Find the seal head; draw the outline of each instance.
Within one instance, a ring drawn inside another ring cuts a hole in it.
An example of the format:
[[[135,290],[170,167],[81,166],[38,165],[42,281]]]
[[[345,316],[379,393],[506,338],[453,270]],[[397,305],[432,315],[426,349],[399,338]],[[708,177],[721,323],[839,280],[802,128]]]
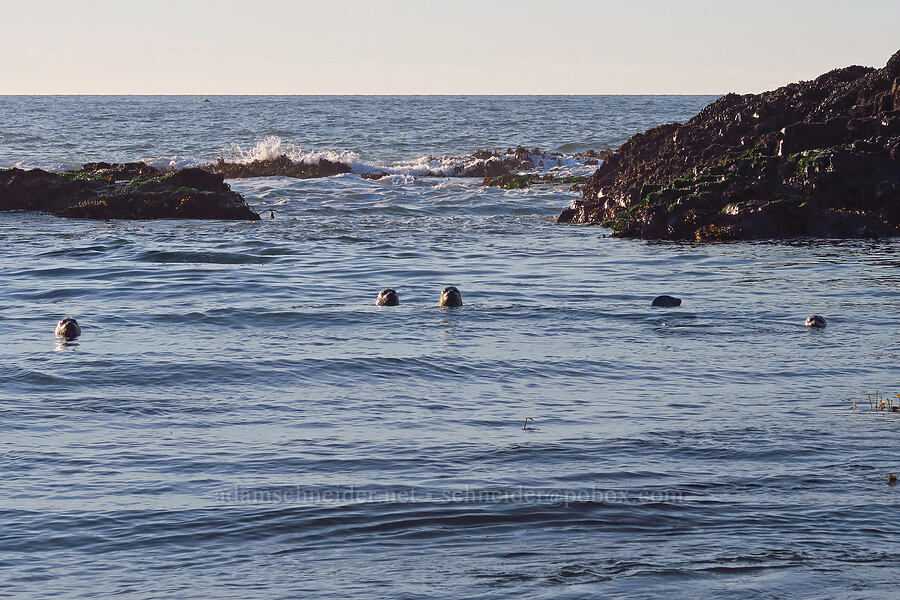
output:
[[[804,324],[807,327],[818,328],[822,328],[826,327],[827,323],[823,317],[819,315],[810,315],[806,320]]]
[[[446,286],[441,292],[439,302],[439,306],[444,307],[458,307],[462,306],[461,292],[454,286]]]
[[[654,298],[651,304],[651,307],[676,307],[680,306],[682,302],[681,299],[666,295],[661,295]]]
[[[77,338],[81,333],[80,327],[75,319],[67,317],[58,322],[55,332],[56,336],[68,340]]]
[[[400,304],[399,297],[396,291],[390,288],[387,288],[380,291],[376,299],[375,304],[378,306],[396,306]]]

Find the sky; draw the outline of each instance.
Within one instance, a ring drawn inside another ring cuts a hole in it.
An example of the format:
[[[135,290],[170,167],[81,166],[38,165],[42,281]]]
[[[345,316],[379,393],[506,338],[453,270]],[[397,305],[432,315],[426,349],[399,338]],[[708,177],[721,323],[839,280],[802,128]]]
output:
[[[900,46],[900,0],[755,0],[751,2],[728,0],[567,0],[455,0],[448,2],[397,0],[252,0],[151,0],[0,0],[0,14],[5,26],[0,41],[0,94],[709,94],[759,92],[853,63],[881,67]]]

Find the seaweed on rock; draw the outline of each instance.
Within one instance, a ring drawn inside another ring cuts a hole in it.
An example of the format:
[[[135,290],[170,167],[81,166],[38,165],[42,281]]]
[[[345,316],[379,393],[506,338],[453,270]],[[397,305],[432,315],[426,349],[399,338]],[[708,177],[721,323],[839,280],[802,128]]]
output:
[[[64,217],[96,219],[196,219],[259,220],[259,215],[248,207],[241,195],[231,190],[221,174],[216,174],[197,168],[168,171],[140,163],[88,163],[80,169],[57,173],[35,169],[31,170],[13,169],[0,170],[0,210],[28,210],[41,211]]]
[[[758,95],[729,94],[713,102],[685,124],[671,123],[637,134],[604,161],[583,188],[583,196],[557,218],[560,223],[600,224],[612,228],[616,236],[699,241],[791,237],[875,237],[900,235],[900,51],[881,69],[854,66],[831,71],[810,82],[795,83]]]

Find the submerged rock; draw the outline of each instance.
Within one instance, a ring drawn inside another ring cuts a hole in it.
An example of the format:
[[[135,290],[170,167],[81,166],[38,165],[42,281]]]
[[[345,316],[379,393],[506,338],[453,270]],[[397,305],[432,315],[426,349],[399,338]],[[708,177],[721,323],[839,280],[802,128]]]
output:
[[[45,212],[64,217],[99,219],[198,219],[259,220],[259,215],[250,209],[241,195],[231,190],[221,176],[196,168],[167,171],[141,163],[112,164],[108,163],[88,163],[80,169],[58,173],[37,169],[25,170],[14,168],[0,171],[0,210],[31,210]]]
[[[792,84],[758,95],[729,94],[713,102],[687,123],[664,125],[634,136],[604,161],[583,188],[583,197],[557,218],[560,223],[600,224],[612,228],[617,236],[651,239],[716,240],[795,237],[871,237],[900,235],[900,51],[881,69],[854,66],[831,71],[812,81]]]

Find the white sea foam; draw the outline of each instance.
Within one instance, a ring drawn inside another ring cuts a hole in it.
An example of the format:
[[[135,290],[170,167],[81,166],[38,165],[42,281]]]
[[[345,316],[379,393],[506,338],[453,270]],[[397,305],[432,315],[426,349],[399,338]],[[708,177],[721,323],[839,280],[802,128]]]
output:
[[[232,144],[224,153],[222,158],[228,162],[247,163],[257,160],[268,160],[275,159],[283,155],[296,163],[316,164],[322,159],[347,164],[352,167],[361,161],[357,153],[349,151],[340,152],[329,150],[322,151],[316,150],[308,151],[295,144],[286,142],[278,136],[268,136],[250,148],[245,148],[237,144]]]
[[[13,163],[0,163],[0,168],[16,168],[25,170],[36,169],[41,169],[53,172],[62,172],[68,170],[80,169],[84,163],[81,161],[46,161],[46,162],[27,160],[21,160]]]
[[[358,152],[347,150],[309,150],[276,136],[268,136],[249,148],[234,143],[222,151],[219,157],[228,162],[249,163],[258,160],[269,160],[284,156],[296,163],[316,164],[323,159],[348,165],[353,173],[361,176],[375,173],[399,177],[403,180],[419,177],[459,177],[471,172],[489,160],[500,160],[516,158],[514,152],[502,154],[489,159],[477,158],[473,156],[429,156],[391,161],[375,161],[363,159]],[[549,174],[561,177],[576,175],[591,175],[598,165],[588,165],[585,158],[556,153],[524,153],[520,152],[518,157],[529,161],[534,165],[517,171],[523,173]],[[212,164],[216,159],[174,155],[170,156],[142,157],[138,160],[159,168],[176,169]],[[39,164],[23,161],[11,166],[23,168],[42,168],[55,171],[81,168],[82,162],[66,162]]]
[[[198,160],[188,157],[175,155],[170,157],[142,158],[141,161],[151,166],[166,169],[178,169],[199,166]]]
[[[322,159],[347,164],[356,175],[365,175],[375,173],[419,177],[433,176],[442,177],[456,177],[469,172],[486,161],[472,156],[427,156],[384,163],[364,160],[358,153],[347,150],[307,150],[298,145],[288,142],[277,136],[268,136],[249,149],[233,143],[221,156],[226,162],[247,163],[257,160],[269,160],[284,156],[297,163],[316,164]],[[521,170],[522,173],[546,173],[562,177],[573,175],[590,175],[598,166],[585,164],[585,159],[567,155],[544,153],[533,154],[529,152],[526,157],[533,163],[533,167]],[[500,155],[499,159],[514,158],[514,153]]]

